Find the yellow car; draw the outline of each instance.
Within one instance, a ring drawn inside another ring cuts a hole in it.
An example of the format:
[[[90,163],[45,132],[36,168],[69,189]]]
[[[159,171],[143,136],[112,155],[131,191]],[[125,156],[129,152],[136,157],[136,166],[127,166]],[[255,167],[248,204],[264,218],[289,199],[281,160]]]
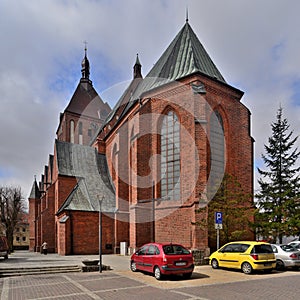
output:
[[[218,250],[210,255],[209,259],[211,265],[214,270],[220,267],[229,268],[241,269],[245,274],[250,274],[254,270],[263,270],[266,272],[271,272],[276,266],[276,260],[271,245],[268,243],[263,242],[245,241],[239,241],[235,242],[231,242],[226,244]]]

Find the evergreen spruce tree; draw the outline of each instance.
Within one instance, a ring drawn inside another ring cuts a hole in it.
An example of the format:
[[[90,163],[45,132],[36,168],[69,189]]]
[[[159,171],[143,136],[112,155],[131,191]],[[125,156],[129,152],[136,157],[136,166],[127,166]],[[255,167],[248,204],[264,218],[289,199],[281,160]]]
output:
[[[266,237],[272,236],[274,242],[282,243],[282,237],[292,235],[299,234],[300,226],[299,188],[299,173],[300,167],[297,167],[297,160],[300,154],[295,146],[298,136],[292,139],[293,131],[289,131],[289,125],[287,119],[282,117],[282,108],[280,107],[277,112],[277,121],[271,124],[272,135],[268,140],[268,145],[264,145],[266,154],[261,155],[267,170],[257,169],[261,177],[258,181],[260,186],[260,190],[257,196],[258,211],[256,221],[262,235]]]

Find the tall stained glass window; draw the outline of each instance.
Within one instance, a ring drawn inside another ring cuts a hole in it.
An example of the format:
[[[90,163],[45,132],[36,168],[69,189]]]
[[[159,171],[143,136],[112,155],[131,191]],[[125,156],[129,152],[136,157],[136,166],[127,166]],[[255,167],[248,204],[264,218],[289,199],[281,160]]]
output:
[[[210,147],[211,151],[210,160],[210,164],[211,168],[210,173],[210,179],[208,183],[208,192],[209,198],[213,196],[219,187],[224,175],[225,167],[225,147],[224,128],[223,121],[221,116],[217,110],[211,115],[210,122]]]
[[[163,118],[161,132],[161,197],[170,200],[178,200],[180,197],[180,126],[177,115],[173,111],[169,111]]]

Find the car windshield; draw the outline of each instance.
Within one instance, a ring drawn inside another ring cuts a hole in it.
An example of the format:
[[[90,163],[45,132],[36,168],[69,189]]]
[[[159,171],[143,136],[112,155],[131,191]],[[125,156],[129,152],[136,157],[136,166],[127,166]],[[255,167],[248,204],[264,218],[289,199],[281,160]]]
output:
[[[266,253],[273,253],[273,251],[271,245],[267,244],[263,244],[259,245],[255,245],[252,250],[251,253],[261,254]]]
[[[164,247],[163,245],[163,250],[165,254],[170,255],[186,254],[190,254],[189,250],[179,245],[165,245]]]
[[[281,245],[281,247],[280,245],[281,249],[287,252],[294,252],[295,250],[296,249],[292,246],[290,245]]]

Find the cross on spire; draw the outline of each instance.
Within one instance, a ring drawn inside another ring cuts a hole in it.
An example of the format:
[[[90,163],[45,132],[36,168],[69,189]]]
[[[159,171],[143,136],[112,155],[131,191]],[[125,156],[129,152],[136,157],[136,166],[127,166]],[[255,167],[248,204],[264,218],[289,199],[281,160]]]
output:
[[[85,56],[87,52],[87,46],[88,42],[86,41],[82,42],[85,44],[85,49],[84,47],[85,52]]]

